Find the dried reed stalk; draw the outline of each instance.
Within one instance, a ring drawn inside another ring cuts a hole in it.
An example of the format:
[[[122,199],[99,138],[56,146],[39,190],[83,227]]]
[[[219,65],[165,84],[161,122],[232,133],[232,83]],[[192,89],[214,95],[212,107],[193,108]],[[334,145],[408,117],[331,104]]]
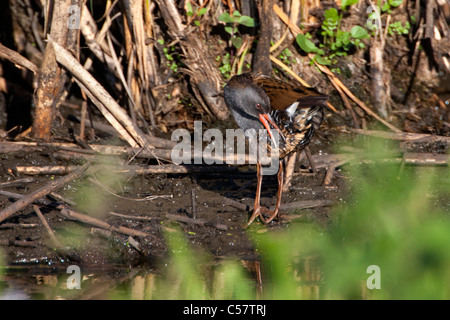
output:
[[[220,120],[226,120],[229,116],[229,111],[223,100],[219,95],[222,91],[221,83],[222,79],[218,69],[205,53],[208,51],[204,43],[196,36],[188,32],[187,26],[182,23],[181,17],[174,0],[156,0],[163,19],[168,28],[168,33],[175,41],[179,41],[183,54],[183,59],[187,68],[182,71],[190,76],[190,83],[197,99],[207,111]]]
[[[96,98],[92,102],[101,102],[97,106],[101,105],[104,107],[99,109],[115,128],[120,132],[126,131],[128,135],[125,139],[129,142],[132,147],[140,146],[141,147],[149,147],[153,148],[144,134],[139,128],[129,117],[126,113],[109,94],[95,79],[90,73],[86,71],[73,56],[57,43],[55,43],[50,36],[49,43],[55,47],[56,60],[68,70],[85,87],[87,96],[94,97]],[[129,135],[134,140],[130,141]],[[107,110],[112,116],[108,115]],[[114,117],[115,121],[111,120]]]

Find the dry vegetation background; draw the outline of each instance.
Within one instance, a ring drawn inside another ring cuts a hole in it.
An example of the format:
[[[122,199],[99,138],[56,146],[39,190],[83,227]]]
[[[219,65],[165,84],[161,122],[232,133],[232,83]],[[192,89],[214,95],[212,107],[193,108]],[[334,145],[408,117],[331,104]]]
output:
[[[360,1],[343,10],[341,1],[293,0],[286,1],[192,0],[126,0],[106,1],[60,0],[8,0],[1,3],[2,24],[0,38],[0,130],[2,138],[52,140],[65,137],[71,127],[65,118],[65,108],[79,109],[81,128],[72,134],[80,141],[91,141],[94,136],[92,129],[85,130],[85,120],[92,119],[93,114],[106,118],[130,145],[142,147],[149,144],[148,135],[162,136],[180,127],[192,129],[194,120],[202,120],[206,123],[228,119],[229,113],[221,97],[222,88],[229,77],[238,72],[261,71],[292,81],[302,81],[331,96],[325,129],[364,129],[373,122],[390,131],[449,135],[448,106],[449,36],[449,1],[403,1],[381,16],[382,33],[375,33],[363,40],[364,48],[351,50],[346,57],[338,57],[333,65],[310,64],[313,54],[304,52],[296,42],[296,35],[309,33],[313,42],[319,45],[325,10],[336,7],[343,15],[338,28],[349,31],[355,25],[365,27],[370,1]],[[255,20],[254,28],[239,23],[232,35],[220,15],[227,13],[232,16],[236,11]],[[409,23],[410,27],[401,34],[387,34],[394,22]],[[239,46],[235,45],[235,38],[239,38]]]

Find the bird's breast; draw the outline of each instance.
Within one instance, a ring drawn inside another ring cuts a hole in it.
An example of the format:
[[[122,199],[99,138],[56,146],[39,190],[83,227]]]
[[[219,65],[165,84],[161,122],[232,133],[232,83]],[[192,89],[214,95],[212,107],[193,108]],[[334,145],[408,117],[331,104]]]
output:
[[[323,108],[320,106],[314,106],[306,108],[300,108],[294,104],[285,110],[274,110],[271,115],[279,127],[285,139],[280,139],[278,149],[278,154],[280,158],[282,158],[294,152],[302,150],[310,141],[315,131],[321,124],[323,116]],[[292,110],[295,106],[295,110],[293,113]]]

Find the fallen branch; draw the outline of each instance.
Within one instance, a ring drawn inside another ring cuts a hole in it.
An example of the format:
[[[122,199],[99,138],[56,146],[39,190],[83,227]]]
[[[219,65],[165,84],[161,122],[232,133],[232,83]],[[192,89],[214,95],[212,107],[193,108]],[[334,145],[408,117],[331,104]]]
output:
[[[12,240],[0,240],[0,246],[9,246],[28,247],[35,247],[37,246],[35,242],[34,241],[30,241]]]
[[[336,90],[339,94],[343,102],[344,106],[348,109],[352,116],[354,123],[354,124],[357,129],[361,128],[361,126],[356,113],[353,109],[351,104],[347,96],[343,91],[340,86],[336,84],[336,83],[331,76],[327,75],[330,81],[335,88]]]
[[[16,166],[12,171],[23,174],[30,175],[47,175],[45,174],[54,175],[65,175],[75,171],[79,166],[42,166],[40,167],[36,166]]]
[[[231,206],[242,211],[248,211],[250,210],[250,206],[235,200],[228,198],[225,197],[223,201],[224,204],[230,206]]]
[[[296,201],[288,203],[281,204],[280,209],[280,210],[285,211],[300,210],[310,208],[329,206],[333,205],[334,202],[330,200],[304,200],[302,201]],[[273,211],[275,207],[273,207],[272,209]]]
[[[28,229],[35,228],[39,226],[38,224],[34,224],[18,223],[4,223],[0,225],[0,229],[18,228]]]
[[[170,219],[189,224],[193,224],[203,226],[208,226],[213,227],[219,230],[226,231],[228,230],[228,228],[225,224],[216,223],[203,219],[196,219],[185,216],[170,214],[166,214],[166,217]]]
[[[152,235],[144,232],[138,231],[125,227],[120,226],[118,227],[113,226],[105,222],[100,220],[69,209],[63,204],[55,203],[50,201],[46,199],[35,199],[33,202],[40,205],[53,207],[51,208],[58,210],[67,218],[71,220],[76,220],[88,224],[92,225],[96,227],[132,236],[151,237],[155,237]],[[0,194],[15,199],[20,200],[26,197],[26,196],[19,194],[14,193],[0,190]],[[11,227],[14,225],[5,223],[0,225],[0,228],[6,227]],[[32,227],[31,225],[26,227]]]
[[[334,173],[336,169],[337,168],[343,165],[348,162],[348,159],[346,159],[330,164],[327,169],[327,170],[323,183],[324,186],[326,186],[330,185],[333,177],[334,177]]]
[[[15,64],[16,66],[28,69],[29,70],[36,74],[38,70],[38,68],[35,64],[18,53],[17,52],[6,47],[0,43],[0,58],[5,59]]]
[[[342,161],[345,161],[351,164],[367,163],[367,164],[376,162],[391,163],[400,163],[404,160],[405,164],[414,165],[418,165],[445,166],[449,166],[449,155],[445,154],[421,153],[404,153],[402,158],[402,156],[387,158],[369,159],[361,154],[361,158],[355,154],[337,154],[315,155],[312,156],[317,168],[328,168],[329,166]]]
[[[104,171],[112,173],[118,173],[136,175],[159,174],[163,173],[168,174],[184,174],[195,173],[199,174],[204,173],[234,173],[238,171],[236,167],[213,165],[181,165],[166,164],[162,165],[125,165],[121,166],[105,165],[94,166],[100,168]],[[75,171],[80,166],[44,166],[40,167],[36,166],[18,166],[10,171],[17,173],[31,175],[56,175],[67,174]]]
[[[41,198],[55,190],[61,187],[67,183],[75,179],[82,177],[88,168],[90,164],[88,163],[78,168],[76,171],[75,171],[57,180],[52,181],[43,187],[20,199],[3,209],[0,213],[0,223],[28,205],[32,203],[37,199]]]
[[[78,145],[71,143],[48,143],[26,142],[20,141],[16,142],[4,141],[0,143],[0,153],[6,153],[26,150],[31,151],[41,151],[45,148],[53,148],[58,150],[69,151],[75,153],[82,153],[95,156],[98,155],[118,155],[133,156],[141,158],[171,160],[171,150],[167,149],[157,149],[151,150],[139,148],[133,148],[122,146],[100,145],[89,145],[92,150],[80,149]]]
[[[171,150],[164,150],[156,149],[151,151],[134,148],[116,146],[94,145],[89,145],[94,151],[79,149],[74,144],[62,143],[49,143],[41,144],[34,142],[0,142],[0,153],[23,151],[24,149],[41,151],[46,147],[95,155],[135,155],[140,158],[152,158],[156,154],[159,158],[166,157],[170,158]],[[245,163],[239,164],[230,163],[229,165],[173,165],[173,164],[141,166],[131,166],[115,167],[120,172],[127,172],[137,174],[168,173],[201,173],[224,172],[237,172],[235,166],[244,165],[251,163],[255,163],[251,155],[246,154],[245,156]],[[418,141],[421,139],[429,139],[432,141],[440,141],[449,142],[449,137],[406,133],[393,133],[378,131],[362,130],[352,129],[351,131],[363,134],[375,135],[383,138],[402,139],[409,141]],[[405,153],[405,163],[415,165],[441,165],[448,166],[449,160],[447,155],[443,154],[421,153]],[[317,164],[317,169],[327,167],[331,164],[346,159],[351,159],[355,157],[355,154],[318,154],[312,156],[312,163]],[[32,167],[19,166],[17,170],[37,174],[57,174],[57,172],[72,172],[76,167],[61,168],[57,166],[40,169],[34,169]],[[398,163],[402,161],[401,157],[387,157],[378,161]],[[226,164],[229,163],[224,155],[223,157],[215,157],[214,160],[219,160]],[[371,162],[361,156],[360,162]],[[235,155],[234,159],[242,157]]]
[[[53,231],[46,220],[38,206],[34,205],[33,204],[33,208],[35,212],[38,216],[41,222],[49,235],[52,242],[56,249],[65,251],[64,247],[63,247],[57,239]]]
[[[22,179],[18,179],[11,181],[4,182],[0,183],[0,187],[12,187],[23,186],[23,184],[30,183],[34,182],[36,180],[33,178],[24,178]]]
[[[106,222],[96,218],[83,214],[67,208],[63,208],[60,213],[66,218],[70,220],[75,220],[87,224],[100,228],[117,232],[131,236],[147,237],[151,237],[155,238],[155,236],[151,234],[136,230],[121,226],[114,226]]]
[[[156,217],[138,216],[127,215],[114,212],[108,212],[110,215],[119,217],[124,218],[128,220],[135,220],[148,221],[152,221],[159,220],[162,218]]]
[[[168,161],[172,161],[172,149],[154,149],[150,150],[145,148],[132,148],[124,146],[100,145],[93,144],[88,146],[93,150],[80,149],[78,145],[70,143],[48,143],[26,142],[21,141],[15,142],[3,141],[5,142],[0,142],[0,153],[7,153],[27,150],[28,151],[43,151],[45,147],[76,153],[85,154],[94,156],[113,155],[141,158],[154,159],[162,159]],[[224,154],[223,156],[203,156],[203,160],[213,163],[235,164],[239,162],[239,164],[256,164],[256,157],[252,154],[235,154],[228,157]],[[192,152],[189,160],[194,163],[194,152]],[[91,158],[86,156],[85,158]]]
[[[436,135],[428,134],[413,133],[401,132],[390,132],[371,130],[354,129],[350,129],[350,131],[356,133],[375,137],[394,140],[407,141],[417,141],[419,140],[425,142],[443,142],[450,145],[450,137]]]
[[[32,203],[37,204],[44,206],[48,206],[57,209],[61,210],[64,206],[63,204],[53,202],[45,198],[41,198],[39,199],[35,199]],[[0,190],[0,195],[16,200],[24,198],[27,195],[24,195],[7,191],[3,190]],[[4,226],[9,224],[7,223],[2,223],[4,224],[0,224],[0,226]]]

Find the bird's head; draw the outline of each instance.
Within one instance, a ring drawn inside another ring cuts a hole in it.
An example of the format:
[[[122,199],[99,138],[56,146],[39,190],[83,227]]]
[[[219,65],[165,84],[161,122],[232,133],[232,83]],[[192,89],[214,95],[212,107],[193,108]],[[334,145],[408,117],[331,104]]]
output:
[[[224,88],[224,95],[225,103],[232,113],[235,120],[239,127],[245,131],[249,129],[253,129],[258,130],[264,128],[268,131],[269,135],[273,141],[275,141],[271,130],[272,128],[276,130],[281,134],[281,131],[273,120],[270,114],[271,110],[270,100],[264,90],[242,75],[240,76],[234,76]]]

